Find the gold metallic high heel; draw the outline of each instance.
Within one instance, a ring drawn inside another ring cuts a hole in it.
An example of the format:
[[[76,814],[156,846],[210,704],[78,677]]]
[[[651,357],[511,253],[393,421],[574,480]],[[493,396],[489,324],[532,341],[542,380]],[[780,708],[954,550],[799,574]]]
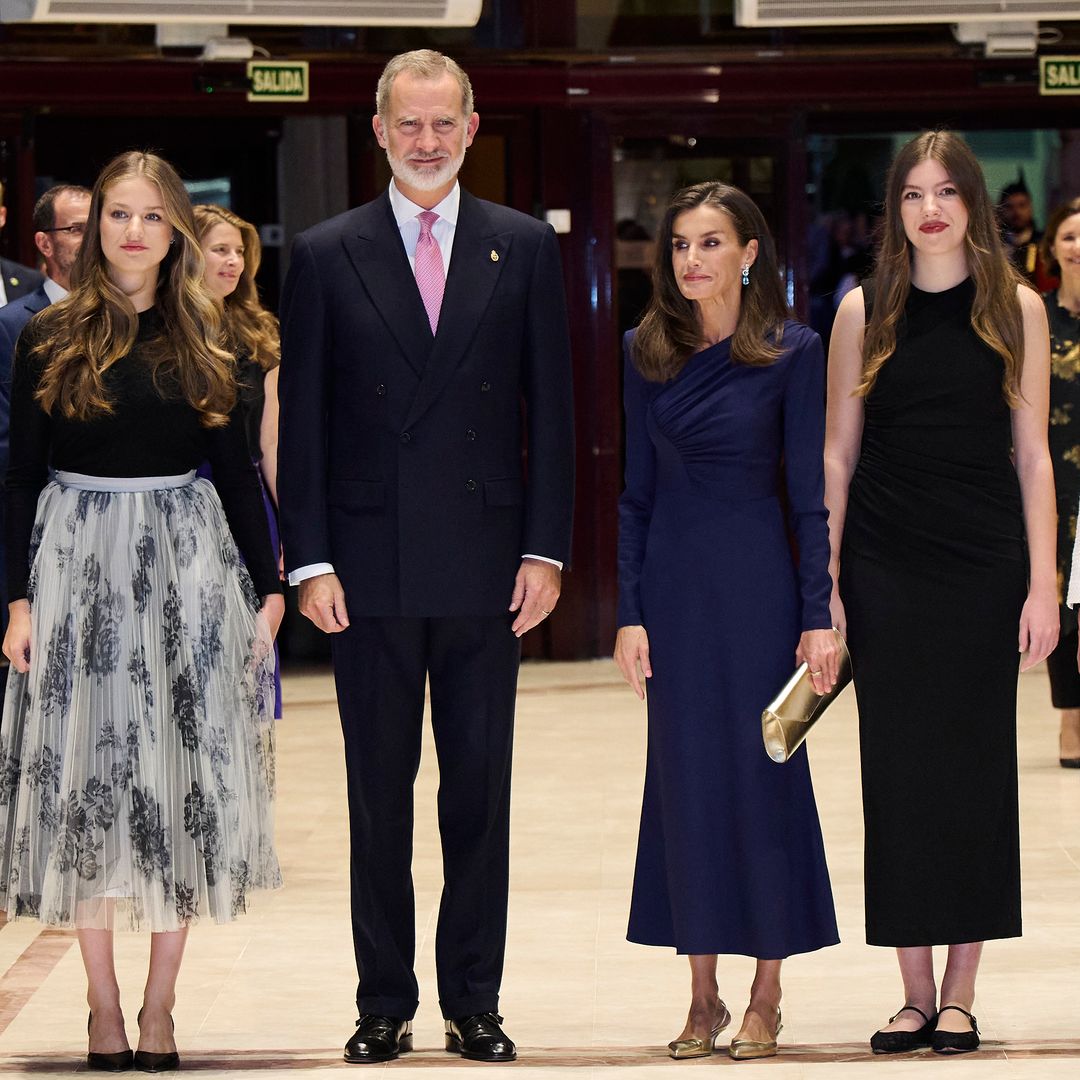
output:
[[[724,1002],[720,1000],[721,1016],[707,1039],[692,1038],[673,1041],[668,1044],[669,1054],[673,1059],[685,1059],[709,1056],[713,1053],[716,1038],[730,1024],[731,1016]]]
[[[733,1039],[729,1047],[729,1056],[734,1060],[750,1060],[774,1056],[778,1054],[777,1038],[783,1027],[781,1010],[777,1008],[777,1026],[774,1039],[766,1041],[758,1041],[742,1039]]]

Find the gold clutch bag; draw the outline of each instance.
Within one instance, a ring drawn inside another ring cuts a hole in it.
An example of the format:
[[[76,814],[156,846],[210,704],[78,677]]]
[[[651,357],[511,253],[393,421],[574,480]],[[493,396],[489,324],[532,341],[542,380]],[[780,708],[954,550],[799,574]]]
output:
[[[772,760],[779,763],[786,762],[802,744],[813,725],[852,679],[850,657],[846,644],[838,631],[833,628],[841,653],[837,682],[831,691],[819,696],[814,690],[807,662],[802,663],[762,714],[762,734],[766,751]]]

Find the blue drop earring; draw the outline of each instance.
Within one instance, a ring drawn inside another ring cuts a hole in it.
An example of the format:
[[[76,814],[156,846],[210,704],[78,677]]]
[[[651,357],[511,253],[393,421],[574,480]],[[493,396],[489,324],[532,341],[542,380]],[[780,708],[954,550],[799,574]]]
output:
[[[741,282],[744,287],[749,285],[749,264],[744,264],[742,267],[742,277]]]

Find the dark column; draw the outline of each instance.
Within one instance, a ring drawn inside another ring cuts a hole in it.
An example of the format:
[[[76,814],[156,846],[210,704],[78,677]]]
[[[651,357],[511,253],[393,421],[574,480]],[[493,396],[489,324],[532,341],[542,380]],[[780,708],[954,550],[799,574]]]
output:
[[[613,199],[611,141],[605,120],[599,114],[547,108],[540,113],[537,162],[541,164],[540,188],[543,210],[568,209],[571,214],[571,232],[560,236],[569,307],[575,377],[577,470],[573,568],[566,578],[558,613],[549,623],[547,655],[556,658],[584,657],[609,654],[613,644],[616,589],[616,504],[621,488],[621,353],[617,337],[613,294],[614,206]]]

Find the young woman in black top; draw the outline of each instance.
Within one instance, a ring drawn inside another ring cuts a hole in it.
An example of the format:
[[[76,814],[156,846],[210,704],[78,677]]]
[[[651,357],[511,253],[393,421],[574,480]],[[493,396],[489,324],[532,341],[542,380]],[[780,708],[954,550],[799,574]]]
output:
[[[12,664],[0,737],[0,898],[9,915],[77,929],[88,980],[90,1069],[159,1071],[179,1066],[170,1021],[188,926],[203,917],[226,922],[245,910],[249,889],[281,884],[272,838],[273,688],[270,648],[284,609],[259,489],[239,418],[232,357],[221,347],[221,313],[202,283],[203,263],[187,194],[173,168],[154,155],[131,152],[108,164],[95,185],[72,294],[35,317],[18,342],[13,370],[7,527],[10,621],[3,647]],[[115,927],[151,930],[152,939],[135,1055],[128,1047],[113,960]],[[193,474],[205,458],[213,464],[217,488]]]

